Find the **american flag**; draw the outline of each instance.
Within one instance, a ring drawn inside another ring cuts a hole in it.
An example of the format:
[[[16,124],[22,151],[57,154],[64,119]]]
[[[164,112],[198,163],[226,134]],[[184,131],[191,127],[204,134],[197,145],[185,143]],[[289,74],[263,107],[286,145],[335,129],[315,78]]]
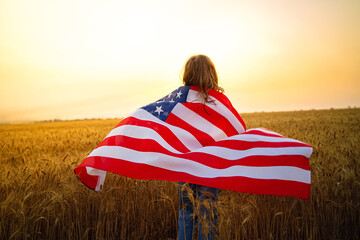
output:
[[[246,129],[244,122],[227,97],[222,93],[212,90],[208,91],[210,101],[204,104],[197,86],[182,86],[164,97],[153,103],[138,109],[122,120],[88,156],[75,170],[81,181],[87,186],[97,191],[101,189],[105,180],[106,172],[110,172],[137,179],[151,179],[187,182],[219,188],[249,193],[293,196],[306,199],[310,197],[310,172],[309,159],[312,152],[312,147],[295,139],[287,138],[275,132],[262,128]]]

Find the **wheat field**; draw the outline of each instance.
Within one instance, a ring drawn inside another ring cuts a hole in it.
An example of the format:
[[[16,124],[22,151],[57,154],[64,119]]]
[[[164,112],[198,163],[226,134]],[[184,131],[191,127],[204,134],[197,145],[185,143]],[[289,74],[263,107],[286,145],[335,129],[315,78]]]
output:
[[[113,174],[108,174],[103,192],[95,192],[83,186],[72,171],[95,148],[120,119],[112,119],[7,125],[0,125],[0,239],[177,239],[178,189],[176,182],[134,180]],[[282,134],[305,142],[313,146],[314,150],[310,160],[312,182],[310,200],[304,200],[291,197],[257,195],[221,190],[219,195],[218,210],[217,239],[360,239],[360,109],[356,108],[342,109],[241,114],[248,128],[264,127]]]

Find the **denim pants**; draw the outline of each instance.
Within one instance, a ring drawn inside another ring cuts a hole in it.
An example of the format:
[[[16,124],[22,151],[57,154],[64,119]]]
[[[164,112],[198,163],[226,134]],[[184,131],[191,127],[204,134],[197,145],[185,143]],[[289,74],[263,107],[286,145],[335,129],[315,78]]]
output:
[[[196,225],[198,225],[198,232],[199,234],[198,239],[207,239],[211,240],[215,238],[216,229],[217,213],[216,209],[219,190],[215,188],[199,185],[188,183],[183,183],[179,182],[179,192],[180,202],[178,224],[178,240],[192,240],[193,235]]]

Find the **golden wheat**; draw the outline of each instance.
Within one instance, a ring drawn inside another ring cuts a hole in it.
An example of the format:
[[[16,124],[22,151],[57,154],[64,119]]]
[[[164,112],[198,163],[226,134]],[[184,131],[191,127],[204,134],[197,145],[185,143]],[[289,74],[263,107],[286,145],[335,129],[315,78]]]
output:
[[[131,179],[112,174],[108,175],[104,190],[98,193],[88,189],[81,184],[76,177],[73,170],[120,120],[103,120],[7,125],[0,125],[0,239],[175,239],[177,231],[178,199],[178,190],[177,183],[161,181],[144,181]],[[308,143],[314,147],[314,152],[310,160],[312,175],[311,196],[309,200],[304,200],[288,197],[257,195],[221,190],[219,196],[217,234],[217,239],[360,239],[360,183],[359,179],[360,165],[360,109],[344,109],[337,110],[255,113],[242,115],[249,128],[261,126]]]

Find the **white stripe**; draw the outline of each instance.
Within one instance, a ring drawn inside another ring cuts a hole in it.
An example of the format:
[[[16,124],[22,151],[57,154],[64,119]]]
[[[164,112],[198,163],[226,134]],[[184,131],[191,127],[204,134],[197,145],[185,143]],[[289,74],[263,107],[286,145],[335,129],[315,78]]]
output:
[[[209,95],[209,99],[213,101],[212,103],[206,103],[206,107],[207,106],[216,111],[230,121],[230,122],[238,132],[239,133],[243,133],[245,130],[242,124],[241,123],[233,113],[223,104],[215,98]],[[190,89],[187,98],[187,102],[199,103],[203,103],[203,101],[199,95],[199,92],[194,90]]]
[[[281,180],[296,181],[310,184],[310,171],[295,167],[289,166],[254,167],[244,166],[240,166],[238,165],[223,169],[217,169],[189,160],[181,158],[169,156],[165,154],[150,152],[139,152],[127,148],[114,146],[103,146],[94,150],[89,156],[94,156],[114,158],[136,163],[140,163],[161,168],[172,171],[187,173],[199,177],[207,178],[228,177],[234,177],[238,176],[259,179],[276,179]]]
[[[163,139],[160,134],[159,134],[154,130],[150,128],[141,126],[131,125],[123,125],[114,129],[110,132],[106,138],[113,136],[125,136],[140,139],[150,139],[155,141],[161,145],[161,146],[170,151],[174,153],[181,153],[174,148]]]
[[[250,142],[279,142],[279,143],[283,142],[287,142],[300,143],[304,144],[303,142],[293,139],[290,138],[278,137],[265,136],[256,134],[251,134],[245,133],[247,134],[241,134],[232,136],[223,140],[238,140]]]
[[[308,158],[310,157],[312,152],[312,148],[306,147],[296,147],[268,148],[264,147],[264,148],[257,147],[245,150],[237,150],[231,149],[224,147],[212,146],[208,146],[192,152],[206,153],[229,160],[236,160],[247,157],[252,156],[271,156],[294,155],[300,155],[304,156]]]
[[[221,129],[214,125],[210,122],[193,111],[186,107],[182,104],[177,104],[173,109],[171,113],[177,116],[195,128],[209,135],[216,141],[223,139],[228,137]]]
[[[176,126],[171,125],[157,118],[145,110],[143,109],[138,109],[131,114],[127,117],[133,117],[139,119],[139,120],[150,121],[160,124],[168,128],[190,151],[196,149],[200,148],[203,146],[201,144],[192,134],[185,130]]]
[[[106,174],[107,172],[103,170],[94,168],[92,167],[87,166],[85,167],[88,175],[97,176],[98,176],[97,186],[96,184],[95,189],[95,191],[101,191],[103,187],[104,182],[106,177]]]
[[[280,134],[263,128],[253,128],[251,129],[247,129],[246,132],[250,132],[255,130],[256,131],[261,131],[261,132],[270,134],[277,135],[282,137],[284,136]]]

